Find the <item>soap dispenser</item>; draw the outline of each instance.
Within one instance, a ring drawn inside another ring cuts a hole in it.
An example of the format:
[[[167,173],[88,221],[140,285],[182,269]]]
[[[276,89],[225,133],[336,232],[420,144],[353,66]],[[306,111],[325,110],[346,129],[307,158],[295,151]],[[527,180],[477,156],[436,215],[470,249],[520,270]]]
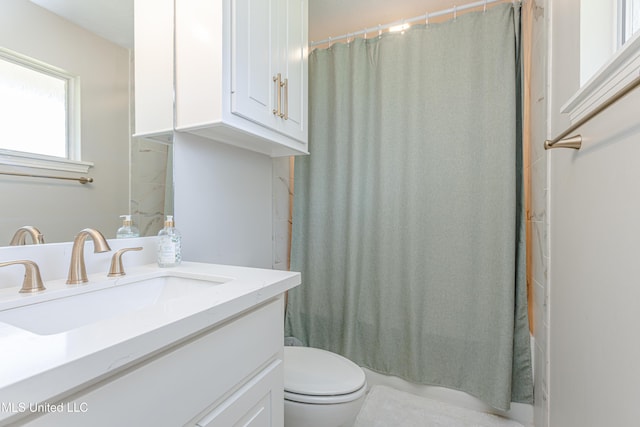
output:
[[[134,226],[131,219],[131,215],[121,215],[120,218],[123,218],[123,225],[117,230],[116,237],[119,238],[126,238],[139,237],[139,232],[138,228]]]
[[[182,259],[181,252],[181,233],[175,228],[175,224],[172,215],[168,215],[164,224],[164,228],[158,233],[158,243],[157,262],[159,267],[171,267],[179,265]]]

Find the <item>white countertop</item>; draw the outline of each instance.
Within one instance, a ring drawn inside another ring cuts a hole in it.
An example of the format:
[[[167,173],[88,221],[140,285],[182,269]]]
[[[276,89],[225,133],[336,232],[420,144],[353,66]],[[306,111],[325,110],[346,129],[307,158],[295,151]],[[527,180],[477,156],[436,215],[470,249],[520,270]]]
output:
[[[65,332],[48,335],[40,335],[0,322],[0,401],[4,406],[0,408],[0,424],[24,416],[9,409],[14,405],[46,402],[52,404],[70,394],[143,359],[187,337],[193,336],[223,321],[272,298],[300,284],[301,278],[299,273],[283,271],[198,263],[184,262],[179,267],[159,268],[154,264],[127,268],[127,276],[105,280],[105,275],[89,275],[89,283],[75,287],[72,292],[87,292],[98,287],[125,286],[127,282],[163,275],[169,271],[205,280],[226,281],[198,294],[198,298],[179,298],[158,306],[148,307],[113,318],[99,321]],[[48,290],[38,295],[17,294],[19,287],[0,290],[0,311],[70,292],[63,279],[44,283]]]

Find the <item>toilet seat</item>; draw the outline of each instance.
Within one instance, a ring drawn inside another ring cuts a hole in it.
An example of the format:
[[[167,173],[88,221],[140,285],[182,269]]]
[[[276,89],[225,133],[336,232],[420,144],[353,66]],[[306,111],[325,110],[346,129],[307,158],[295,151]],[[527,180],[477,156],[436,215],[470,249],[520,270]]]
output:
[[[353,393],[333,396],[318,396],[298,394],[285,391],[284,396],[285,400],[295,402],[309,404],[326,405],[346,403],[356,400],[365,395],[366,391],[366,387],[363,385],[361,389]]]
[[[284,364],[285,378],[284,383],[285,399],[296,402],[314,404],[333,404],[349,402],[357,399],[364,395],[366,387],[366,379],[363,370],[356,364],[340,355],[321,349],[305,347],[284,347]]]

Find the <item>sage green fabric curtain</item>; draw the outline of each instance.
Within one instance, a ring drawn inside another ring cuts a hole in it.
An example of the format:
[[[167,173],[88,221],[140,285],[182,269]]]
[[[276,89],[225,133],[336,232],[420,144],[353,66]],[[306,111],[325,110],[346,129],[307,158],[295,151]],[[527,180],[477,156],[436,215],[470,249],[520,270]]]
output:
[[[416,383],[439,385],[465,391],[500,409],[508,409],[511,401],[532,402],[532,384],[524,270],[524,230],[522,221],[518,61],[519,12],[509,3],[440,24],[412,28],[404,34],[391,34],[314,51],[310,56],[310,156],[296,159],[291,269],[302,272],[302,285],[289,293],[285,331],[308,345],[340,353],[362,366]]]

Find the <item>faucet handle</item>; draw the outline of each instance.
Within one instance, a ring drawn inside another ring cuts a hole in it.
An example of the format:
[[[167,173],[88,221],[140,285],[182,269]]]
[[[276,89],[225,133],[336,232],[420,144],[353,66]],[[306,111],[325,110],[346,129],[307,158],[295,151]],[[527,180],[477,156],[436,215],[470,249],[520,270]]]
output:
[[[116,251],[112,257],[111,264],[109,272],[107,276],[112,277],[124,276],[126,274],[124,270],[122,259],[122,255],[126,252],[131,251],[139,251],[143,249],[142,247],[136,247],[132,248],[124,248]]]
[[[32,293],[42,291],[46,289],[43,284],[38,266],[35,262],[28,260],[19,260],[15,261],[4,262],[0,263],[0,267],[12,265],[21,264],[25,266],[25,273],[23,282],[22,287],[19,293]]]

